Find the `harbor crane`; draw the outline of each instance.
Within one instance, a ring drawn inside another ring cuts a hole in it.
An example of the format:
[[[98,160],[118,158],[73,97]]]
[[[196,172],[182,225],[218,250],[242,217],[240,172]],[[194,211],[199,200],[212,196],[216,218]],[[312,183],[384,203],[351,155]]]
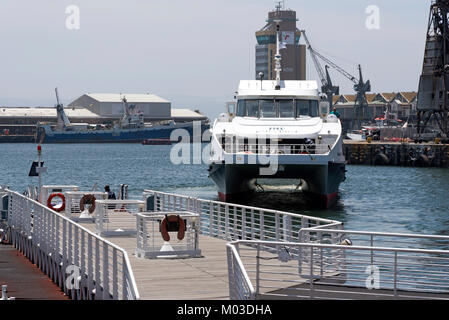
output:
[[[306,34],[305,30],[301,30],[305,40],[307,47],[311,54],[314,64],[322,85],[322,93],[326,94],[330,108],[332,108],[333,102],[333,95],[339,95],[339,87],[333,85],[328,71],[330,67],[336,70],[348,79],[354,83],[354,89],[357,93],[355,101],[353,123],[352,125],[353,129],[360,129],[362,120],[364,117],[364,112],[368,105],[366,93],[371,91],[371,85],[369,79],[365,82],[363,79],[361,65],[358,65],[359,75],[358,79],[318,52],[312,47]],[[324,71],[319,61],[320,58],[326,64]]]
[[[70,122],[67,116],[64,111],[63,105],[60,101],[59,97],[58,88],[55,88],[55,91],[57,103],[55,107],[57,111],[57,115],[58,127],[60,129],[65,129],[70,126]]]
[[[421,138],[425,135],[426,129],[439,128],[440,134],[445,140],[449,139],[449,60],[449,0],[433,0],[431,4],[427,29],[425,49],[422,72],[420,78],[417,101],[417,123],[418,137]],[[431,128],[426,127],[431,124]]]

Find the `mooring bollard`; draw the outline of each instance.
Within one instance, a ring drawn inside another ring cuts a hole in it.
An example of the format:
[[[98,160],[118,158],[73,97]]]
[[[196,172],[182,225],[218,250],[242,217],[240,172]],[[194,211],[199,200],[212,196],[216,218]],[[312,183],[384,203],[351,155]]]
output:
[[[15,297],[8,298],[7,293],[7,285],[2,285],[2,298],[1,296],[0,300],[15,300]]]

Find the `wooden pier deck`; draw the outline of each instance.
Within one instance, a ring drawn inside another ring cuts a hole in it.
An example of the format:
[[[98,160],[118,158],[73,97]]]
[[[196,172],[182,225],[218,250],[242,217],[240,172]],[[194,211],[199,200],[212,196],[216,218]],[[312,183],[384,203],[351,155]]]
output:
[[[136,237],[104,237],[109,241],[119,246],[127,251],[141,299],[146,300],[228,300],[229,298],[228,275],[226,245],[227,241],[205,236],[200,236],[199,245],[203,257],[196,258],[174,259],[167,258],[151,259],[138,258],[135,254],[136,244],[137,246]],[[95,225],[92,223],[81,223],[82,226],[94,232]]]
[[[69,298],[61,291],[59,287],[55,284],[38,268],[34,265],[21,253],[11,245],[0,244],[0,285],[8,285],[7,292],[8,297],[13,297],[17,300],[68,300]]]
[[[394,296],[394,290],[378,289],[369,289],[365,288],[340,285],[327,285],[321,284],[319,282],[314,282],[313,299],[320,300],[449,300],[449,294],[429,293],[397,290],[397,297]],[[311,292],[310,289],[310,284],[307,283],[287,288],[270,292],[269,294],[264,294],[259,296],[259,300],[309,300]]]

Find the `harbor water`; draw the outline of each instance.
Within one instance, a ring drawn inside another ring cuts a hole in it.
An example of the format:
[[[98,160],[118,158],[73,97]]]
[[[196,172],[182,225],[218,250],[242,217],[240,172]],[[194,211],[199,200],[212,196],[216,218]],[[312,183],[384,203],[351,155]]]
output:
[[[347,166],[347,179],[340,187],[340,193],[337,205],[330,210],[321,210],[310,205],[300,192],[294,191],[296,181],[266,182],[264,193],[259,193],[249,200],[248,205],[275,209],[343,221],[346,229],[386,232],[415,233],[441,235],[449,235],[449,198],[447,194],[447,184],[449,180],[449,173],[448,169],[404,167]],[[91,190],[95,183],[101,190],[106,183],[117,193],[120,184],[128,184],[130,198],[140,198],[144,188],[201,197],[205,199],[216,199],[217,195],[213,183],[208,177],[207,164],[173,164],[170,159],[171,146],[146,146],[139,144],[52,144],[43,146],[43,160],[48,170],[43,179],[44,184],[74,184],[79,186],[81,190]],[[0,184],[21,192],[29,185],[37,185],[37,178],[28,177],[31,164],[37,157],[35,144],[2,144],[2,150],[0,154]]]

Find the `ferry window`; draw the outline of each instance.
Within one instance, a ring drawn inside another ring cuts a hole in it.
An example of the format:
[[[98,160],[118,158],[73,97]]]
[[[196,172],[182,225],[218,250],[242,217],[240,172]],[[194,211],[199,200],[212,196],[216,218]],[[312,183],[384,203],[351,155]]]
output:
[[[247,117],[245,116],[252,117],[258,117],[259,115],[259,105],[258,100],[238,100],[237,108],[237,112],[236,115],[240,117]]]
[[[257,100],[246,100],[246,106],[247,114],[245,114],[249,117],[259,117],[259,101]]]
[[[310,113],[311,117],[318,117],[318,101],[314,100],[312,100],[311,103],[310,109]]]
[[[280,118],[293,118],[295,117],[293,104],[293,100],[279,100],[279,110]]]
[[[245,100],[238,100],[237,109],[236,117],[237,116],[242,117],[246,116],[246,105]]]
[[[296,117],[307,116],[313,117],[317,117],[318,115],[318,101],[314,100],[296,100]]]
[[[273,118],[277,117],[276,107],[274,101],[275,100],[260,100],[260,103],[261,117],[268,118]]]
[[[296,103],[296,117],[306,116],[310,116],[310,100],[297,100]]]

